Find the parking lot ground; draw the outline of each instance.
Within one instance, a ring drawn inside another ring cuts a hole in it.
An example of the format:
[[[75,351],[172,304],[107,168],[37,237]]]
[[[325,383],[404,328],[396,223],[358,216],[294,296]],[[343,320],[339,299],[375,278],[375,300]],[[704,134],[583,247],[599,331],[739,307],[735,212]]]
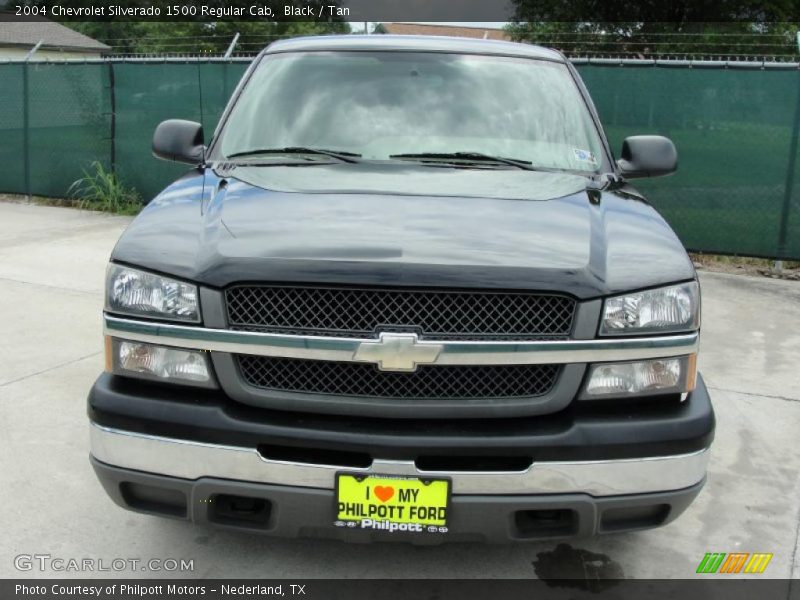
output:
[[[277,539],[208,529],[122,511],[105,496],[88,463],[88,424],[84,410],[87,391],[102,368],[101,318],[104,271],[110,250],[130,219],[74,210],[0,202],[0,313],[3,317],[0,347],[0,532],[0,577],[74,577],[109,576],[108,572],[17,571],[13,558],[20,554],[48,554],[54,557],[99,560],[169,558],[193,560],[194,571],[181,573],[120,572],[125,577],[272,577],[301,578],[346,577],[426,578],[575,577],[692,578],[705,552],[769,552],[775,555],[762,577],[800,577],[798,534],[800,523],[800,283],[703,272],[703,333],[700,365],[717,411],[718,426],[707,485],[696,502],[673,524],[651,531],[578,540],[499,546],[461,544],[421,547],[402,544],[348,545],[333,541]]]

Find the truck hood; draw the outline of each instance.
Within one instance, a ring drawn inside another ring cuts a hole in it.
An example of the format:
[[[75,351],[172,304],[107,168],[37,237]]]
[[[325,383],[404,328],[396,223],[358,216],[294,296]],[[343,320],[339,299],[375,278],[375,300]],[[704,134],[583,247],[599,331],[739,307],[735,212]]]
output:
[[[240,167],[223,176],[210,170],[193,171],[169,186],[133,221],[116,246],[111,259],[215,287],[223,287],[235,282],[257,281],[544,290],[562,292],[586,299],[694,278],[694,269],[680,242],[661,216],[630,188],[614,191],[585,190],[589,179],[576,175],[515,170],[471,170],[403,165],[393,170],[355,165],[321,165],[310,167]]]

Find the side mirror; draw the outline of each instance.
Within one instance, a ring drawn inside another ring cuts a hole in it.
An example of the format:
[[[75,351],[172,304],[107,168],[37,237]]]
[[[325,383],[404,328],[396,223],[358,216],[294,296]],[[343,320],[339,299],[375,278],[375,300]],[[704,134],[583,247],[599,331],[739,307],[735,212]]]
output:
[[[160,159],[197,165],[203,162],[205,149],[203,142],[203,129],[201,124],[196,122],[176,119],[170,119],[160,123],[155,130],[152,143],[153,155]]]
[[[630,136],[623,141],[621,157],[617,162],[622,174],[625,178],[632,178],[653,177],[671,174],[677,170],[677,151],[672,141],[665,137],[652,135]]]

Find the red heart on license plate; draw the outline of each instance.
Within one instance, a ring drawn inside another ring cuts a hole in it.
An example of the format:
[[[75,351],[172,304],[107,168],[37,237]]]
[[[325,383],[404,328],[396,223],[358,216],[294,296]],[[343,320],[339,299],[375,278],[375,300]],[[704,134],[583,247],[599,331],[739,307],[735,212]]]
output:
[[[377,498],[382,502],[386,502],[391,499],[394,494],[394,488],[390,486],[376,486],[374,489],[374,493]]]

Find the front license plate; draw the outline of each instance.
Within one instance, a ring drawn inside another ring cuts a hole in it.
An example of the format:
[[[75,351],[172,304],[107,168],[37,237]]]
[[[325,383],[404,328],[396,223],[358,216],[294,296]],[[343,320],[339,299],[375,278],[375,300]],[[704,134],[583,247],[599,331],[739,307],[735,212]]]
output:
[[[367,476],[347,473],[338,473],[336,483],[336,526],[362,529],[379,530],[390,532],[446,533],[450,492],[450,481],[446,479],[436,479],[382,475],[371,475]]]

